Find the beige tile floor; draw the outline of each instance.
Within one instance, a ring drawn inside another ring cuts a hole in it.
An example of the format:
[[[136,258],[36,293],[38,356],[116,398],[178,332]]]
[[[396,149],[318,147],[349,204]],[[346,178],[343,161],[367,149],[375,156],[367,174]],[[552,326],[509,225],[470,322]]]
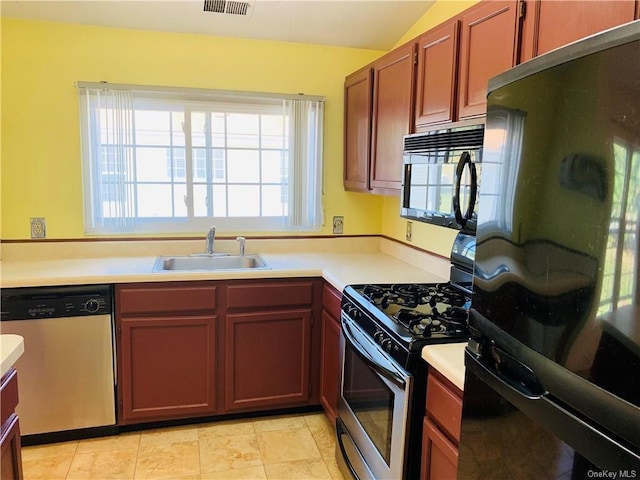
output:
[[[24,480],[41,480],[74,479],[105,480],[120,479],[143,480],[161,479],[172,480],[243,479],[247,480],[326,479],[343,479],[334,460],[335,439],[333,427],[323,413],[305,414],[226,421],[125,433],[115,436],[46,445],[26,447],[22,449]]]

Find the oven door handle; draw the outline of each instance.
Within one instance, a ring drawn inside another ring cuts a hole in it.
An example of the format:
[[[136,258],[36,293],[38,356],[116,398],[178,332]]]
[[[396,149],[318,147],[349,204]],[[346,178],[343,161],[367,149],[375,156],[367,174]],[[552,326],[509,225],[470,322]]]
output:
[[[401,389],[405,390],[406,382],[403,376],[394,368],[392,364],[381,355],[376,358],[356,339],[352,331],[351,322],[346,322],[343,317],[341,322],[343,334],[345,338],[353,348],[358,355],[369,367]]]

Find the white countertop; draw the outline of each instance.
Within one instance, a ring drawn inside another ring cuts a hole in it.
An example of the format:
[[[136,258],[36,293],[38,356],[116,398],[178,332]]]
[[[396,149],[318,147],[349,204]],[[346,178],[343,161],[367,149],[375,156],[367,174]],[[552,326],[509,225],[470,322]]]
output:
[[[422,351],[422,357],[429,365],[437,370],[462,391],[464,391],[464,379],[465,375],[464,360],[464,350],[466,346],[466,342],[462,343],[440,344],[425,346]]]
[[[422,269],[381,252],[371,253],[263,253],[262,257],[271,268],[267,270],[232,270],[201,272],[171,272],[151,273],[156,257],[118,257],[2,262],[1,288],[19,287],[109,283],[154,282],[193,280],[218,280],[248,278],[271,278],[315,276],[324,278],[336,288],[342,290],[346,285],[362,283],[437,282],[447,281],[441,275]]]
[[[409,252],[408,256],[403,258],[396,255],[397,245],[393,244],[388,248],[394,255],[381,251],[370,251],[356,252],[347,250],[342,253],[331,251],[305,252],[283,253],[259,252],[271,269],[267,270],[248,270],[201,272],[171,272],[153,273],[152,269],[157,256],[99,256],[88,258],[62,258],[54,259],[50,256],[34,260],[14,259],[0,262],[1,271],[0,284],[2,288],[111,283],[156,282],[196,280],[213,280],[306,277],[322,277],[340,291],[348,284],[377,283],[430,283],[447,281],[449,262],[440,258],[427,255],[416,256],[415,252]],[[423,350],[423,358],[462,390],[464,382],[463,349],[465,344],[430,345]]]
[[[11,334],[2,334],[0,337],[0,355],[1,359],[0,372],[0,377],[4,375],[15,363],[22,355],[24,351],[24,341],[22,336]]]

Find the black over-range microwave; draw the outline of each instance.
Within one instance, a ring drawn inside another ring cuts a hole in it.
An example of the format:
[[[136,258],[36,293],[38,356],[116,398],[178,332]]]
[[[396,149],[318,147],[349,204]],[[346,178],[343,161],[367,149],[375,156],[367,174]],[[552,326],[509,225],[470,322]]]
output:
[[[401,217],[452,228],[471,234],[475,234],[477,219],[477,203],[484,132],[484,124],[482,120],[470,125],[453,124],[424,132],[404,136],[402,201]]]

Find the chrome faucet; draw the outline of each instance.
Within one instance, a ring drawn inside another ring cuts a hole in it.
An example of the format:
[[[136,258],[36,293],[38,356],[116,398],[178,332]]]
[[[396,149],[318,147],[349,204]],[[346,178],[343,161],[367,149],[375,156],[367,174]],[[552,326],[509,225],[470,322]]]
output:
[[[206,236],[206,253],[210,255],[214,253],[214,244],[215,240],[216,228],[215,226],[211,226]]]
[[[239,242],[239,254],[240,256],[244,256],[245,254],[245,250],[246,240],[244,237],[240,237],[240,236],[235,239]]]

